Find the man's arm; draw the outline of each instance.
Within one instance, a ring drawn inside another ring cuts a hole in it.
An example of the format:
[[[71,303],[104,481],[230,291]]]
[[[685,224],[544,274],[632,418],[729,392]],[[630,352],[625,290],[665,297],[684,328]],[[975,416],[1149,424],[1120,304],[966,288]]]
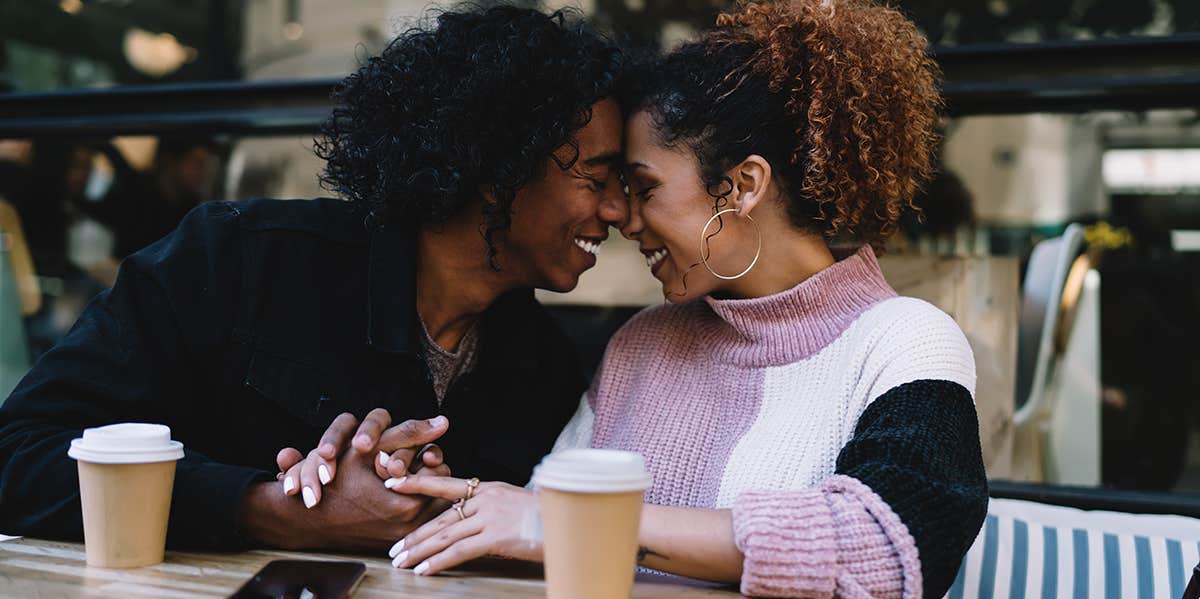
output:
[[[79,436],[84,428],[125,421],[174,422],[212,409],[213,398],[201,397],[196,382],[203,380],[204,348],[213,346],[226,327],[240,277],[240,247],[237,241],[237,208],[227,204],[206,204],[189,214],[174,233],[126,260],[114,288],[101,294],[90,303],[65,339],[40,359],[0,409],[0,530],[23,535],[81,539],[82,530],[76,462],[66,455],[70,440]],[[173,546],[229,548],[244,542],[235,525],[240,499],[253,481],[273,479],[269,472],[218,463],[191,449],[177,464],[168,538]]]

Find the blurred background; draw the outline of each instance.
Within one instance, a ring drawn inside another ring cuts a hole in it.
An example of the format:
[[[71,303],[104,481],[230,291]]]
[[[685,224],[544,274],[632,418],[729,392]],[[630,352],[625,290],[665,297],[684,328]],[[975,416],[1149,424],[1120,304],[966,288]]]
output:
[[[963,326],[979,360],[979,405],[987,465],[992,478],[1178,493],[1200,492],[1200,165],[1200,8],[1198,0],[904,0],[894,3],[924,30],[947,76],[941,173],[917,201],[924,215],[909,214],[883,265],[894,287],[938,304]],[[327,109],[328,87],[435,5],[405,0],[0,0],[0,399],[35,359],[65,333],[90,298],[113,283],[120,259],[169,232],[187,210],[201,202],[259,197],[304,198],[328,195],[316,182],[321,163],[312,153],[312,132]],[[663,299],[633,246],[615,235],[575,293],[542,295],[568,326],[593,365],[610,333],[635,310]],[[628,45],[669,47],[713,22],[730,1],[591,0],[572,4]],[[531,7],[558,8],[561,3],[524,2]]]

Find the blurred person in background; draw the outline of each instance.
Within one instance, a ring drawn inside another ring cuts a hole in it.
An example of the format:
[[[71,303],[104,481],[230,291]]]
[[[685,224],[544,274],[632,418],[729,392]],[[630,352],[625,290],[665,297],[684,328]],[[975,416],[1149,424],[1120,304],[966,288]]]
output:
[[[119,150],[111,145],[105,144],[99,148],[109,160],[114,170],[113,185],[101,201],[88,205],[87,212],[112,230],[115,237],[114,258],[121,259],[149,245],[172,231],[193,207],[211,198],[213,183],[219,168],[217,144],[207,137],[164,136],[158,140],[153,166],[149,172],[142,172],[133,168]]]

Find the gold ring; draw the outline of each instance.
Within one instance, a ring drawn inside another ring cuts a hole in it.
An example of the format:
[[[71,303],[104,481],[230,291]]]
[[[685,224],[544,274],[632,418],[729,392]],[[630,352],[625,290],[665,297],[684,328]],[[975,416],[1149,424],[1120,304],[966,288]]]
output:
[[[470,499],[473,495],[480,482],[479,478],[473,478],[465,482],[467,485],[467,490],[463,501]]]
[[[465,499],[460,501],[456,502],[453,506],[459,516],[461,520],[468,519],[464,512]]]

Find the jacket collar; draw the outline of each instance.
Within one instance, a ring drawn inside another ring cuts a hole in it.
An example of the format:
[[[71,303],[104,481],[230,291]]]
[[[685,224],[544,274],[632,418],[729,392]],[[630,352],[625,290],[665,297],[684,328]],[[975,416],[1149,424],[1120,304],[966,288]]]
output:
[[[367,345],[382,351],[419,357],[420,346],[416,335],[419,331],[415,305],[416,241],[414,233],[403,228],[379,226],[373,229],[370,238],[368,283]],[[517,289],[502,295],[482,315],[482,333],[479,366],[490,370],[515,371],[526,374],[537,372],[539,339],[547,334],[547,316],[536,301],[532,289]]]
[[[367,345],[389,353],[416,354],[418,347],[414,339],[416,249],[415,236],[411,233],[394,227],[376,226],[370,233],[367,316]]]

